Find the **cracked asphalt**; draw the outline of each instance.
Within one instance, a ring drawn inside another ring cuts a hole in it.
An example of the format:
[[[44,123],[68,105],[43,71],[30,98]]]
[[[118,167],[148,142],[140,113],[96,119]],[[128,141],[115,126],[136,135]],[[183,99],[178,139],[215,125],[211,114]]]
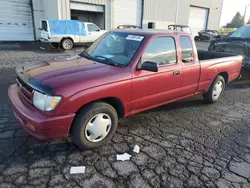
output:
[[[80,151],[69,138],[41,142],[30,136],[19,127],[10,108],[7,93],[7,89],[10,84],[15,82],[14,67],[46,59],[51,59],[59,55],[67,55],[73,52],[61,53],[55,53],[14,50],[1,50],[0,55],[0,172],[0,188],[15,187],[65,187],[118,188],[136,187],[140,188],[155,187],[178,188],[186,187],[193,188],[197,187],[242,188],[250,188],[250,79],[228,85],[226,90],[218,103],[210,105],[203,102],[201,96],[170,104],[120,120],[118,129],[111,142],[104,146],[93,150]],[[71,166],[86,166],[86,174],[69,174]],[[126,152],[133,154],[130,161],[116,161],[116,155]],[[139,155],[131,152],[135,144],[139,145],[141,149]]]

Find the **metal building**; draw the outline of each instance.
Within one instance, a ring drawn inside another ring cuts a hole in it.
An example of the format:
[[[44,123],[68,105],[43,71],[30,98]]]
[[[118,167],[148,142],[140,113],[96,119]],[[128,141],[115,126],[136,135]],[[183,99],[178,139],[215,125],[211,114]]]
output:
[[[200,30],[205,29],[218,29],[219,25],[223,0],[140,0],[7,0],[0,0],[0,5],[1,9],[0,14],[0,41],[30,41],[39,39],[40,35],[39,36],[40,19],[61,19],[59,20],[70,19],[92,22],[99,26],[100,28],[108,30],[115,28],[119,25],[124,24],[131,24],[140,26],[147,29],[150,26],[157,29],[166,29],[168,25],[173,23],[189,25],[194,33],[196,33]]]

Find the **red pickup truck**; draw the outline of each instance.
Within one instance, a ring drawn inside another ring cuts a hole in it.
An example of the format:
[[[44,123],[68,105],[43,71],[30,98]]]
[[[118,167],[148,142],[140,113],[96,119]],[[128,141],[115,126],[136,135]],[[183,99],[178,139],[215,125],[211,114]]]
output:
[[[219,99],[227,83],[239,77],[242,64],[242,57],[215,52],[197,51],[193,39],[189,34],[181,32],[157,30],[114,30],[104,34],[83,53],[68,59],[56,59],[52,61],[42,62],[31,67],[23,67],[17,71],[17,84],[11,85],[8,92],[15,116],[25,130],[38,139],[50,139],[71,136],[74,142],[81,148],[91,148],[100,146],[109,140],[114,134],[118,124],[118,119],[165,104],[199,94],[203,94],[204,99],[208,102],[213,103]]]

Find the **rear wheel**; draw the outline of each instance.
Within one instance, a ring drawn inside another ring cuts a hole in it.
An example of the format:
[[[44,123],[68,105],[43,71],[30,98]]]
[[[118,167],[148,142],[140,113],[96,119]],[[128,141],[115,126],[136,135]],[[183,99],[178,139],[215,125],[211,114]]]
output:
[[[204,100],[209,103],[213,103],[217,101],[223,92],[225,88],[225,80],[222,76],[218,75],[214,80],[209,89],[208,92],[204,93],[203,96]]]
[[[62,43],[61,44],[62,48],[65,50],[71,50],[73,48],[74,44],[72,40],[70,39],[63,39]]]
[[[77,144],[80,149],[89,148],[93,148],[98,147],[104,144],[111,139],[115,132],[117,127],[118,121],[118,116],[116,110],[110,105],[106,103],[101,102],[97,102],[87,105],[86,107],[79,111],[79,112],[76,116],[71,129],[71,133],[73,141]]]

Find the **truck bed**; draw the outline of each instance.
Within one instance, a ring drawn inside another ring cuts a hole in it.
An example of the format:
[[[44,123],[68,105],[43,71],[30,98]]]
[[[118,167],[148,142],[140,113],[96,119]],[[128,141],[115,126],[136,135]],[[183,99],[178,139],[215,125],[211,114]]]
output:
[[[199,50],[197,51],[198,57],[198,58],[200,61],[204,60],[208,60],[220,58],[232,57],[235,56],[235,55],[227,53],[216,52],[212,52],[208,51]]]
[[[236,56],[231,54],[215,52],[203,51],[197,51],[197,52],[200,63],[201,71],[200,78],[199,87],[198,91],[202,93],[206,92],[214,78],[214,76],[219,74],[224,75],[226,79],[224,81],[229,82],[235,79],[239,76],[241,68],[242,62],[242,56]]]

